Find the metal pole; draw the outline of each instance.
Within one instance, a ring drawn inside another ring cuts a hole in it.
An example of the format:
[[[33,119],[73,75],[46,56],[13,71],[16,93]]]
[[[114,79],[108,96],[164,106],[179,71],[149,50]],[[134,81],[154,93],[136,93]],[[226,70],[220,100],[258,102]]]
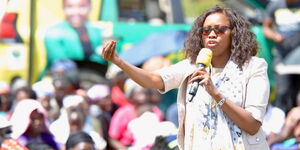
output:
[[[36,14],[36,8],[35,6],[36,0],[30,0],[30,31],[29,48],[29,59],[28,66],[29,64],[28,69],[28,85],[31,85],[32,83],[32,78],[34,67],[33,68],[34,53],[34,49],[35,45],[34,47],[35,39],[35,24],[36,20],[35,16],[36,18],[35,12]]]

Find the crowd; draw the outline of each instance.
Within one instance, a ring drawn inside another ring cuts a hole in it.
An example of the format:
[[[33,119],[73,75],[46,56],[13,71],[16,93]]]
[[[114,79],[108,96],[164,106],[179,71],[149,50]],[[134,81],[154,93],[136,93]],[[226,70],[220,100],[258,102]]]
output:
[[[29,86],[26,80],[18,80],[12,86],[0,81],[0,91],[1,101],[0,106],[1,119],[0,128],[1,132],[0,136],[2,145],[1,150],[9,145],[15,148],[20,147],[24,149],[41,150],[51,149],[55,150],[62,149],[70,149],[70,147],[82,146],[93,147],[98,150],[129,149],[133,150],[150,149],[155,143],[157,137],[165,138],[176,135],[177,131],[176,125],[170,121],[166,121],[165,112],[158,107],[161,100],[162,96],[158,91],[150,89],[143,88],[130,79],[120,70],[109,72],[106,79],[93,85],[87,89],[81,88],[77,74],[77,67],[75,63],[70,60],[58,60],[51,69],[51,73],[40,81]],[[176,149],[176,144],[174,145],[168,149]],[[166,150],[168,146],[161,148]],[[7,138],[11,142],[6,142]],[[9,143],[12,142],[19,144],[13,144]]]

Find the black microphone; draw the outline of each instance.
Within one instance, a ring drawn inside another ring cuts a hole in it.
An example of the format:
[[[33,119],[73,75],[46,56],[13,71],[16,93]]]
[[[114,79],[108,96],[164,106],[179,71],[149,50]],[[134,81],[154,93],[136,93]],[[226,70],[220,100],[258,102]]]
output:
[[[196,64],[198,69],[207,67],[211,63],[212,55],[212,51],[210,49],[206,48],[202,48],[199,52],[199,53],[196,60]],[[194,81],[193,82],[189,91],[188,101],[191,102],[196,94],[199,86],[199,82],[202,80],[199,79]]]

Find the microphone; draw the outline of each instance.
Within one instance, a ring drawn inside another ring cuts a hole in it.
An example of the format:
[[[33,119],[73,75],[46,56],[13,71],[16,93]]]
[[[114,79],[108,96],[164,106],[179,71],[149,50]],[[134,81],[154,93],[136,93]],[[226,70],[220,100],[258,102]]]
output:
[[[198,69],[207,67],[211,63],[212,55],[212,51],[210,49],[206,48],[202,48],[199,52],[199,53],[196,60],[196,64]],[[194,81],[193,82],[189,91],[189,94],[188,101],[191,102],[196,94],[199,86],[200,79]]]

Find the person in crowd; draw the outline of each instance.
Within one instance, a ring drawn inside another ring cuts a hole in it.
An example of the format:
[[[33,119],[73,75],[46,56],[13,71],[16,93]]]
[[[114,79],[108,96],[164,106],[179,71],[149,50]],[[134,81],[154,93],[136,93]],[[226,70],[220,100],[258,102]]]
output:
[[[300,121],[299,121],[293,131],[293,137],[288,139],[284,141],[279,143],[274,143],[276,144],[272,145],[271,149],[274,150],[298,150],[300,145]]]
[[[49,122],[53,122],[57,117],[56,114],[57,116],[58,109],[58,105],[56,105],[54,97],[54,87],[51,81],[52,80],[44,79],[42,80],[37,82],[32,85],[32,88],[35,92],[37,96],[37,99],[42,105],[47,112],[48,116]]]
[[[13,113],[11,118],[10,121],[12,125],[12,132],[11,137],[18,140],[21,144],[25,146],[29,143],[35,143],[37,144],[42,143],[46,144],[55,150],[59,149],[57,144],[53,135],[49,130],[48,127],[47,116],[46,112],[41,104],[36,100],[30,99],[27,99],[20,101],[16,106]]]
[[[291,108],[296,106],[296,96],[299,90],[300,90],[299,85],[299,75],[285,74],[280,74],[276,68],[279,64],[284,64],[294,57],[298,57],[299,59],[300,49],[300,23],[299,19],[300,4],[300,0],[277,0],[269,3],[266,8],[265,15],[263,22],[263,31],[265,36],[270,40],[274,41],[276,48],[275,62],[276,78],[276,92],[275,105],[283,110],[286,114]]]
[[[173,103],[173,104],[169,106],[166,112],[166,120],[171,122],[174,123],[178,128],[179,123],[178,122],[178,112],[177,103]]]
[[[28,150],[28,148],[23,145],[22,145],[16,140],[12,138],[11,137],[10,135],[12,131],[11,130],[11,124],[5,117],[1,116],[0,117],[0,149],[3,150]]]
[[[91,100],[93,105],[97,107],[99,112],[96,116],[99,119],[101,126],[100,132],[103,137],[107,142],[107,149],[111,149],[112,147],[110,143],[110,138],[108,134],[110,122],[113,114],[117,108],[116,104],[113,104],[111,94],[112,96],[111,88],[110,84],[106,83],[102,83],[92,86],[87,92],[87,94],[90,99]]]
[[[138,117],[140,114],[139,108],[144,105],[149,103],[149,96],[147,92],[147,89],[143,88],[130,79],[128,79],[125,83],[125,93],[128,98],[130,103],[122,107],[119,107],[112,117],[111,123],[109,127],[109,134],[113,148],[116,149],[126,148],[132,145],[134,140],[133,137],[132,133],[128,129],[128,125],[130,121]],[[162,112],[157,112],[157,109],[153,109],[151,105],[151,110],[156,114],[159,119],[163,119]]]
[[[87,131],[89,130],[84,129],[86,126],[86,117],[87,117],[82,110],[74,108],[72,108],[68,113],[68,119],[70,131],[69,133],[72,134],[73,132],[84,131],[89,134],[92,138],[94,142],[96,150],[103,150],[105,149],[107,145],[107,140],[106,142],[104,138],[103,140],[102,134],[101,136],[98,131],[92,130]]]
[[[265,133],[267,137],[267,140],[270,139],[280,133],[284,125],[285,119],[286,121],[286,116],[284,111],[279,108],[275,106],[271,103],[269,103],[266,110],[266,114],[265,114],[262,126],[262,128]]]
[[[55,135],[56,139],[62,148],[65,144],[70,133],[81,130],[86,132],[90,134],[94,141],[96,146],[97,150],[101,150],[105,148],[106,146],[106,142],[100,134],[100,126],[98,120],[88,114],[87,113],[85,106],[87,102],[86,102],[82,96],[76,95],[67,95],[63,100],[63,107],[61,111],[60,115],[58,119],[51,123],[50,127],[50,131]]]
[[[17,103],[23,100],[28,99],[37,99],[37,96],[35,92],[31,87],[27,86],[23,87],[21,87],[17,89],[16,90],[14,94],[15,102],[16,103]]]
[[[149,105],[149,109],[150,107],[153,111],[154,112],[155,112],[161,116],[161,118],[159,118],[159,121],[161,121],[165,120],[165,116],[163,112],[159,107],[159,103],[160,103],[162,99],[162,95],[163,94],[159,93],[159,91],[152,89],[147,89],[147,93],[149,98],[148,101],[147,103],[146,101],[146,105]]]
[[[3,82],[0,81],[0,116],[5,116],[3,117],[9,118],[11,114],[11,110],[13,102],[12,100],[11,91],[9,85],[7,83]]]
[[[176,126],[172,123],[168,121],[164,121],[160,120],[159,116],[155,114],[155,110],[152,105],[148,103],[144,103],[143,105],[138,106],[137,110],[137,114],[136,118],[135,118],[128,123],[128,129],[132,135],[133,139],[133,142],[128,149],[129,150],[149,150],[155,142],[155,138],[158,136],[164,136],[175,135],[177,134],[177,130]]]
[[[299,135],[300,133],[294,134],[294,130],[295,132],[298,125],[299,127],[300,117],[300,106],[296,107],[294,107],[294,108],[290,110],[285,120],[284,126],[283,127],[280,133],[277,134],[267,139],[268,142],[271,147],[273,144],[282,142],[288,139],[298,137],[299,139]],[[299,144],[299,141],[298,142]]]
[[[54,87],[54,95],[56,102],[57,103],[59,108],[62,108],[63,104],[63,100],[66,95],[70,95],[75,94],[77,89],[78,89],[76,85],[68,76],[63,75],[61,76],[57,76],[53,78],[53,82],[52,83]]]
[[[109,68],[109,73],[107,73],[107,78],[113,83],[112,90],[112,99],[113,103],[120,107],[124,106],[129,103],[128,100],[128,99],[125,94],[125,92],[124,85],[127,78],[128,78],[126,74],[121,70],[114,65],[111,65]],[[114,70],[115,72],[116,73],[110,73]],[[116,68],[115,71],[114,68],[115,68]]]
[[[207,10],[196,19],[185,42],[184,47],[187,58],[173,65],[154,72],[147,71],[130,64],[119,57],[115,49],[116,45],[115,41],[107,42],[102,51],[102,57],[107,60],[115,64],[120,68],[132,79],[143,87],[157,89],[163,92],[169,91],[170,89],[179,88],[178,93],[179,128],[178,133],[178,148],[183,149],[244,149],[248,150],[257,149],[264,150],[269,149],[265,136],[261,128],[262,123],[268,102],[270,87],[267,72],[267,65],[266,61],[255,56],[258,50],[257,42],[254,35],[250,29],[251,24],[236,11],[231,8],[227,8],[220,6],[215,6]],[[213,55],[210,67],[197,67],[196,62],[197,56],[200,51],[207,51],[211,49]],[[200,80],[199,87],[193,100],[187,99],[190,97],[189,92],[195,80]]]
[[[88,16],[91,10],[91,0],[63,0],[63,9],[65,17],[65,20],[61,22],[50,27],[47,31],[45,35],[45,44],[47,51],[47,58],[48,62],[47,66],[50,67],[53,65],[56,60],[67,58],[74,60],[81,61],[91,61],[100,63],[104,64],[106,63],[100,56],[95,53],[98,46],[102,45],[102,29],[98,27],[88,20]]]
[[[71,133],[67,140],[65,148],[67,150],[95,150],[94,142],[90,136],[90,135],[86,133],[83,131],[76,131],[78,132]]]

